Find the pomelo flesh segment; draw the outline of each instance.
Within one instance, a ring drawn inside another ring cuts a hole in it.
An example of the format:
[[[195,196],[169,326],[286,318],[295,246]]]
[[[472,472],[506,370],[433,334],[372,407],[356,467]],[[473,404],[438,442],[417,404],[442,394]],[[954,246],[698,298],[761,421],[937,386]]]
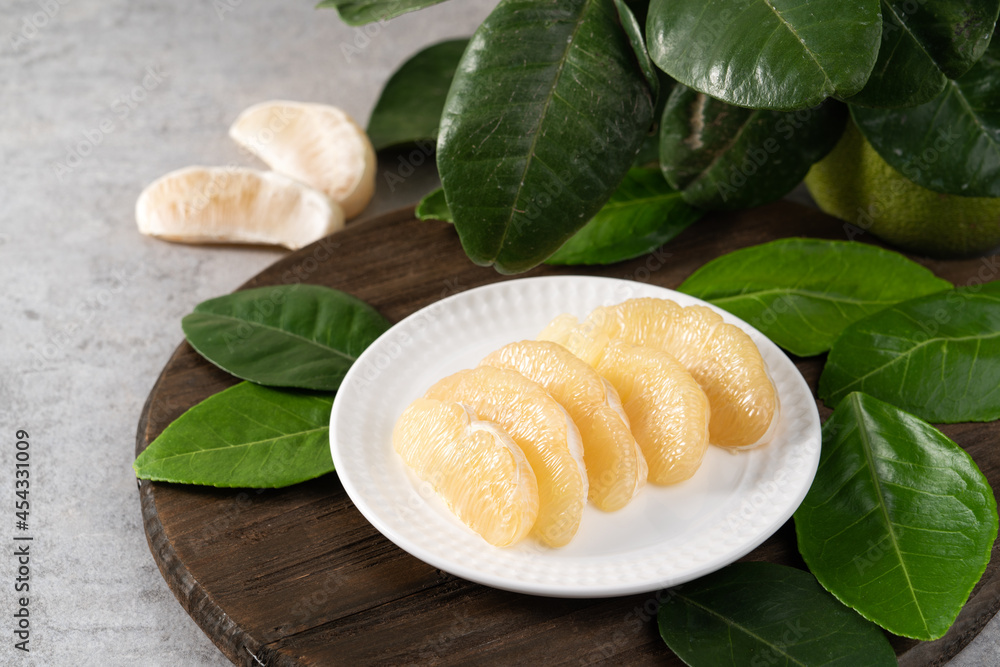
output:
[[[510,435],[524,453],[536,476],[539,494],[539,514],[532,534],[545,544],[552,547],[565,546],[578,530],[588,493],[588,482],[579,430],[564,409],[539,385],[514,371],[485,366],[461,371],[439,381],[426,392],[426,398],[457,402],[469,407],[479,419],[494,422]]]
[[[540,336],[567,347],[568,351],[591,360],[596,370],[613,385],[619,395],[630,421],[632,433],[642,449],[648,468],[648,478],[651,483],[663,485],[676,483],[690,478],[697,470],[707,449],[710,412],[708,399],[698,384],[676,359],[661,350],[632,345],[619,340],[613,340],[601,332],[589,329],[570,316],[560,316],[547,327]]]
[[[589,485],[589,499],[602,511],[615,511],[624,507],[645,484],[648,471],[644,457],[629,428],[628,420],[616,391],[596,370],[562,346],[552,342],[527,340],[509,344],[485,357],[480,364],[516,371],[540,385],[563,406],[580,430]]]
[[[535,476],[524,454],[508,435],[494,424],[477,420],[469,410],[460,404],[420,398],[413,402],[398,419],[393,432],[393,445],[404,461],[420,479],[429,483],[461,520],[490,544],[501,548],[512,545],[526,536],[536,521],[539,501]]]
[[[778,420],[779,404],[776,390],[768,374],[765,362],[753,340],[737,326],[724,322],[721,316],[709,308],[697,305],[685,307],[667,299],[636,298],[614,306],[597,308],[580,324],[584,330],[670,353],[689,371],[708,396],[712,412],[710,435],[712,444],[726,447],[747,448],[766,444],[772,437]]]

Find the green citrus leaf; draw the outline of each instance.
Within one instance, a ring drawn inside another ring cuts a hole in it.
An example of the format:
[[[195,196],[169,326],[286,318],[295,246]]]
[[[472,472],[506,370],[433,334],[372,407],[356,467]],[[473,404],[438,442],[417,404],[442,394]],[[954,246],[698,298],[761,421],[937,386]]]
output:
[[[665,642],[686,664],[695,667],[758,667],[762,665],[824,667],[888,667],[897,665],[895,654],[884,635],[877,627],[841,604],[822,588],[810,573],[793,568],[765,562],[741,562],[667,591],[658,614],[658,627]]]
[[[337,389],[348,369],[360,353],[390,326],[388,321],[364,302],[344,292],[314,285],[297,284],[249,289],[203,302],[182,320],[182,328],[191,346],[209,361],[237,377],[263,385],[330,391]]]
[[[882,36],[876,64],[864,88],[857,94],[847,100],[853,104],[875,107],[893,108],[914,106],[928,102],[939,94],[947,83],[947,78],[932,58],[927,45],[901,20],[900,14],[906,13],[902,3],[882,0]],[[935,6],[930,3],[922,5],[910,3],[915,8],[928,8],[921,15],[929,17]]]
[[[1000,10],[1000,0],[926,0],[922,2],[913,2],[909,0],[882,0],[884,17],[891,13],[901,32],[907,32],[913,44],[917,45],[946,77],[953,79],[959,78],[971,69],[986,51],[994,32]]]
[[[453,219],[445,198],[443,189],[438,188],[426,195],[418,204],[415,210],[415,216],[420,220],[438,220],[453,223]]]
[[[650,90],[655,98],[659,95],[659,75],[649,56],[646,46],[642,28],[631,8],[625,0],[613,0],[622,26],[628,38]]]
[[[545,262],[552,265],[607,264],[622,261],[651,252],[673,238],[702,216],[702,212],[686,204],[679,193],[669,186],[657,169],[633,168],[609,200],[595,216]]]
[[[437,159],[446,198],[466,254],[477,264],[492,265],[503,274],[524,271],[545,260],[601,208],[626,174],[652,121],[653,99],[612,0],[569,0],[557,3],[539,3],[528,0],[503,0],[475,33],[456,72],[441,121]]]
[[[814,107],[830,96],[849,97],[862,89],[876,61],[881,32],[881,17],[878,0],[862,0],[846,3],[835,0],[792,1],[788,0],[651,0],[646,28],[648,50],[655,64],[683,84],[736,106],[785,110]]]
[[[747,109],[734,106],[678,84],[668,99],[660,124],[660,162],[664,175],[672,186],[682,191],[686,202],[702,208],[733,210],[752,207],[779,199],[800,183],[812,165],[832,150],[843,130],[847,116],[844,104],[828,102],[816,108],[789,112]]]
[[[651,130],[644,139],[633,163],[636,167],[658,167],[660,163],[659,156],[659,125],[667,102],[674,88],[678,84],[670,76],[654,66],[658,81],[658,93],[654,110],[654,116],[655,123]]]
[[[150,480],[224,487],[273,488],[291,485],[331,472],[334,468],[329,448],[329,425],[332,397],[282,390],[275,390],[243,382],[206,399],[183,414],[166,428],[137,458],[133,465],[137,477]]]
[[[378,21],[387,20],[403,14],[441,3],[445,0],[324,0],[317,5],[318,8],[332,8],[336,10],[340,18],[348,25],[357,26]]]
[[[709,301],[748,322],[786,350],[800,356],[816,355],[828,350],[843,330],[852,323],[896,303],[952,288],[951,283],[936,277],[927,269],[899,254],[870,245],[853,242],[789,238],[737,250],[705,264],[684,281],[678,289],[693,296]]]
[[[1000,40],[993,40],[987,52],[971,70],[959,79],[947,82],[943,91],[931,101],[915,107],[900,109],[874,109],[851,105],[851,112],[856,125],[871,145],[888,164],[908,179],[930,190],[969,197],[1000,197],[1000,84]]]
[[[1000,281],[946,291],[896,304],[856,322],[845,329],[832,347],[820,379],[818,394],[829,406],[838,403],[851,392],[862,391],[931,422],[989,421],[1000,418]]]
[[[433,45],[419,52],[402,65],[387,82],[369,120],[367,132],[375,149],[380,150],[386,147],[422,141],[434,141],[437,137],[441,114],[454,73],[468,40],[458,39]]]
[[[808,566],[823,586],[848,606],[897,635],[932,641],[944,635],[955,619],[989,561],[998,526],[996,503],[990,484],[967,453],[931,425],[895,407],[856,391],[844,398],[823,428],[823,447],[817,475],[804,501],[794,515],[799,548]]]

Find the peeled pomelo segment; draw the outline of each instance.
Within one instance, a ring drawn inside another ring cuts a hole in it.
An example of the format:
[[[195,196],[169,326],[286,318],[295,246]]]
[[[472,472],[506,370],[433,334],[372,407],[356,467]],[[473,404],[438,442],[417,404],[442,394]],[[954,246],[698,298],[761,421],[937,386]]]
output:
[[[768,374],[764,360],[753,340],[737,326],[726,323],[718,313],[704,306],[682,307],[669,299],[637,298],[612,306],[595,309],[580,326],[585,329],[638,345],[661,349],[676,357],[698,382],[708,397],[711,407],[711,443],[724,447],[745,448],[766,444],[771,438],[777,425],[779,408],[777,392]]]
[[[570,350],[573,354],[594,368],[603,354],[604,349],[610,340],[608,336],[590,327],[582,327],[576,317],[568,314],[560,314],[553,319],[542,331],[538,336],[538,340],[555,342]]]
[[[580,431],[589,486],[589,497],[600,510],[615,511],[625,506],[645,483],[647,474],[646,462],[631,432],[619,398],[613,387],[589,365],[562,346],[552,342],[527,340],[510,344],[488,355],[480,364],[515,371],[542,386],[567,412]]]
[[[619,340],[611,340],[596,368],[617,390],[630,421],[632,433],[642,449],[649,468],[649,481],[659,485],[673,484],[690,478],[699,468],[708,445],[710,411],[708,399],[698,384],[679,362],[663,351],[629,344]]]
[[[342,206],[348,220],[360,213],[373,198],[375,186],[376,154],[364,130],[346,113],[334,106],[278,100],[259,103],[244,110],[230,127],[229,134],[236,142],[261,159],[273,169],[322,191]]]
[[[524,453],[536,476],[539,496],[538,516],[532,533],[546,545],[554,547],[564,546],[578,530],[588,493],[588,483],[579,431],[565,410],[540,385],[511,370],[481,366],[474,369],[464,370],[441,380],[427,391],[425,398],[457,402],[469,407],[479,419],[494,422],[511,436]]]
[[[140,233],[168,240],[189,243],[235,243],[280,245],[295,250],[343,228],[344,218],[342,209],[322,193],[280,174],[243,168],[219,167],[190,167],[166,174],[145,188],[136,202],[136,220]]]
[[[710,412],[707,397],[694,379],[674,357],[661,350],[632,345],[610,337],[564,314],[556,318],[540,335],[564,346],[571,352],[594,360],[593,366],[617,391],[629,420],[632,433],[643,452],[648,468],[648,481],[661,485],[679,482],[692,476],[700,465],[707,447]]]
[[[537,518],[539,499],[536,478],[524,454],[508,435],[494,424],[477,420],[463,405],[421,398],[413,402],[398,419],[393,432],[393,445],[404,461],[421,480],[428,482],[460,519],[489,543],[498,547],[506,547],[519,541],[529,533]]]

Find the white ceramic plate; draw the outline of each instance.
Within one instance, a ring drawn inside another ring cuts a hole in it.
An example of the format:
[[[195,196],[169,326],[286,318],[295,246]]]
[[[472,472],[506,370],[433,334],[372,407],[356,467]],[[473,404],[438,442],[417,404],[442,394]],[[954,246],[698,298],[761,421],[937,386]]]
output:
[[[779,393],[781,412],[775,439],[765,447],[733,454],[711,446],[700,469],[690,480],[670,487],[645,486],[626,508],[607,514],[588,504],[578,533],[566,547],[551,550],[530,539],[508,548],[495,548],[463,525],[426,484],[418,481],[392,449],[391,430],[402,411],[436,381],[460,369],[474,367],[488,353],[510,342],[534,338],[553,317],[565,311],[584,318],[593,308],[643,296],[670,298],[683,305],[710,304],[674,291],[633,281],[577,276],[511,280],[459,293],[426,307],[392,327],[361,355],[347,374],[333,404],[330,433],[332,457],[345,490],[363,515],[385,536],[407,552],[443,571],[490,586],[530,594],[567,597],[602,597],[652,591],[686,582],[725,566],[752,550],[781,526],[800,504],[813,480],[820,454],[820,423],[814,400],[798,370],[777,346],[743,321],[717,308],[725,320],[744,328],[760,348]]]

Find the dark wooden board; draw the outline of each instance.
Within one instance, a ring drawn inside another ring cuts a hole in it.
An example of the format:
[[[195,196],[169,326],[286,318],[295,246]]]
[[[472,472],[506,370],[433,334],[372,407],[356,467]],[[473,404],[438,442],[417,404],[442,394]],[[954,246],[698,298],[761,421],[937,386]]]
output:
[[[334,474],[283,490],[228,490],[139,482],[139,494],[146,535],[156,563],[179,601],[231,661],[241,665],[576,664],[682,665],[663,645],[655,626],[656,594],[604,599],[549,599],[494,590],[447,575],[406,554],[382,536],[354,508]],[[415,221],[409,209],[348,227],[345,231],[285,257],[244,286],[305,282],[337,287],[367,301],[394,322],[448,294],[509,278],[468,262],[450,224]],[[659,252],[625,263],[592,269],[543,267],[524,275],[584,273],[637,280],[673,288],[704,262],[734,249],[790,235],[846,239],[845,225],[816,211],[785,201],[757,209],[706,218]],[[177,348],[150,393],[138,427],[136,453],[141,451],[174,419],[191,406],[237,381],[200,358],[185,342]],[[1000,607],[997,544],[992,561],[951,631],[939,641],[922,643],[891,636],[902,666],[942,665],[970,641]],[[996,450],[998,423],[945,425],[942,430],[971,453],[996,490],[1000,492],[1000,455]],[[940,276],[959,284],[998,279],[1000,257],[936,262],[917,258]],[[764,560],[802,567],[791,521],[744,560]],[[824,358],[794,359],[814,391]],[[823,418],[830,412],[820,403]]]

